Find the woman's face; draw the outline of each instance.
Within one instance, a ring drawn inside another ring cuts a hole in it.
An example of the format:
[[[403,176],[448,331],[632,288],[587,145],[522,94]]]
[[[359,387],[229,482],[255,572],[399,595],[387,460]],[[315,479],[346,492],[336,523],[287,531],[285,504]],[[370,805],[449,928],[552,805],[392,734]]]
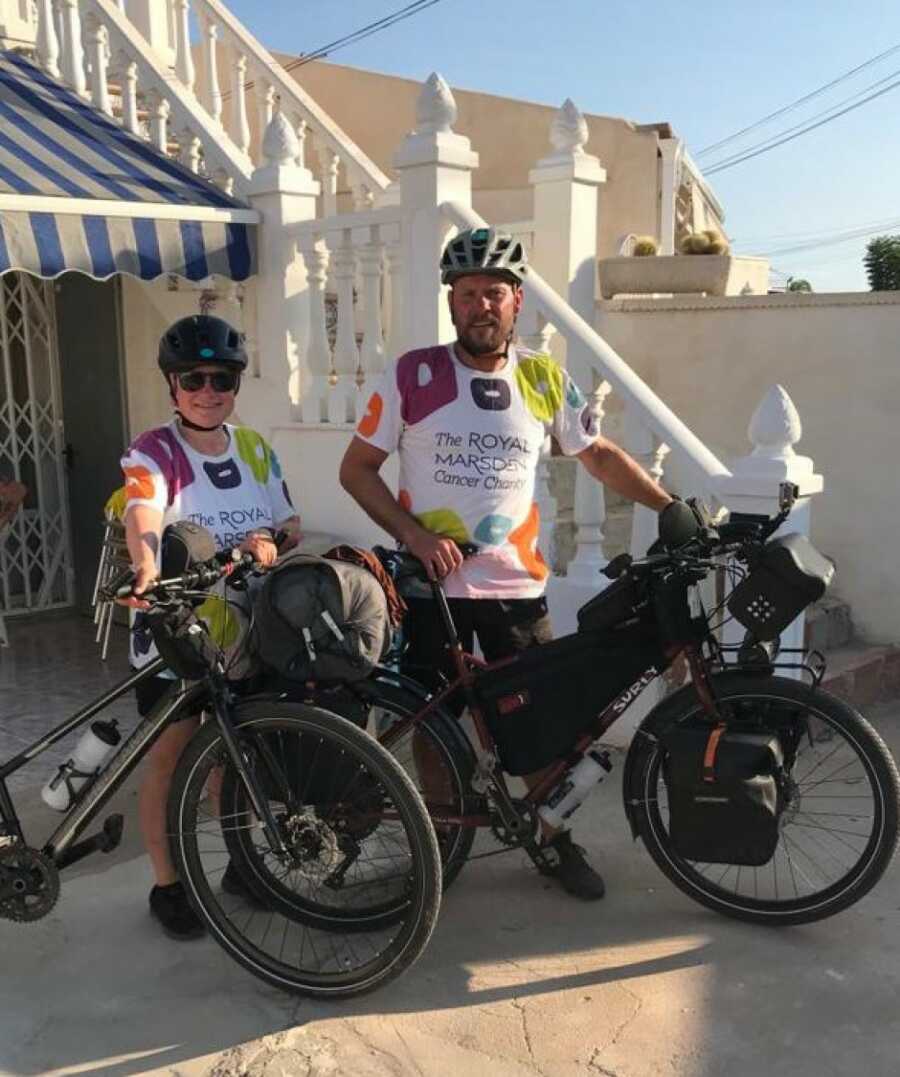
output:
[[[227,373],[232,374],[230,370],[223,371],[222,365],[205,364],[191,369],[187,374],[195,380],[194,375],[204,375],[202,387],[194,390],[183,388],[179,380],[184,374],[171,376],[177,409],[184,417],[202,427],[213,427],[224,423],[232,414],[235,404],[236,388],[224,391],[218,390],[212,386],[210,375]]]

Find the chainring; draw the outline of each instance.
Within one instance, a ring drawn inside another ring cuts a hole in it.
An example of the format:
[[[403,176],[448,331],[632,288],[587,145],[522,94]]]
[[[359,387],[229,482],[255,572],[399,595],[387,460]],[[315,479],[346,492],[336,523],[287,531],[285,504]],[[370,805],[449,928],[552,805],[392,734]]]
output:
[[[518,833],[512,833],[499,811],[494,807],[490,815],[490,828],[495,838],[499,843],[508,847],[521,846],[528,836],[535,838],[538,832],[539,821],[536,809],[532,804],[520,798],[512,798],[511,802],[518,815],[527,825]],[[528,828],[530,823],[530,833]]]
[[[55,906],[60,891],[59,872],[53,860],[42,852],[20,844],[14,844],[0,849],[0,894],[4,895],[0,900],[0,917],[17,922],[33,922],[47,915]]]

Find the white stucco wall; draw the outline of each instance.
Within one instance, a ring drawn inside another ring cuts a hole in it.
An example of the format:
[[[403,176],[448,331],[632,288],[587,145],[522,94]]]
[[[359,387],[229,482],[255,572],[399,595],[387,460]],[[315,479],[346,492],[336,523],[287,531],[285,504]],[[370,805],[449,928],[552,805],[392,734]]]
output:
[[[900,527],[897,467],[900,393],[900,296],[896,293],[849,293],[712,299],[621,300],[599,305],[597,329],[688,425],[726,460],[748,452],[747,425],[757,404],[770,385],[780,382],[797,405],[804,429],[797,453],[810,456],[825,479],[825,492],[814,501],[812,530],[814,541],[837,561],[836,592],[850,602],[858,633],[874,641],[900,641],[900,578],[893,553]]]

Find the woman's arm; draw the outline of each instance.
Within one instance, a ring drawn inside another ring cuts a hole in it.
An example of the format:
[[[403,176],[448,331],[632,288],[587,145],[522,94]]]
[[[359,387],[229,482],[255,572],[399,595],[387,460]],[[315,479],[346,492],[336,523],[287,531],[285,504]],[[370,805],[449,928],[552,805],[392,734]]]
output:
[[[133,505],[127,512],[125,518],[126,543],[136,577],[133,589],[134,595],[140,595],[157,576],[157,559],[161,535],[163,514],[158,509],[145,505]],[[140,603],[133,600],[125,600],[125,604],[133,605],[143,609],[147,603]]]

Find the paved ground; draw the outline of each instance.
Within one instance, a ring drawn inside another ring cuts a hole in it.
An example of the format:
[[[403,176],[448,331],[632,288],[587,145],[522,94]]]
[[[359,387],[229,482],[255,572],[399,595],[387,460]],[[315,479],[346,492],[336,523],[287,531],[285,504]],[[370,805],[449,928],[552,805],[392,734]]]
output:
[[[368,1077],[467,1075],[572,1077],[674,1075],[681,1077],[828,1077],[863,1072],[868,1077],[894,1077],[900,1070],[900,874],[895,864],[875,892],[849,911],[819,925],[773,930],[730,922],[691,903],[661,876],[641,846],[630,841],[620,804],[619,768],[578,815],[576,833],[605,870],[609,896],[596,906],[577,903],[534,874],[517,854],[471,863],[445,898],[439,925],[427,953],[404,977],[376,994],[348,1002],[323,1005],[279,994],[251,978],[208,941],[178,944],[161,937],[145,912],[150,872],[132,837],[114,858],[89,860],[65,873],[61,902],[50,917],[33,925],[0,924],[0,1074],[180,1075],[187,1077],[312,1077],[343,1073]],[[896,751],[900,751],[900,707],[883,707],[872,715]],[[130,814],[134,793],[126,788],[119,801]],[[35,824],[40,838],[50,820],[49,811]]]

